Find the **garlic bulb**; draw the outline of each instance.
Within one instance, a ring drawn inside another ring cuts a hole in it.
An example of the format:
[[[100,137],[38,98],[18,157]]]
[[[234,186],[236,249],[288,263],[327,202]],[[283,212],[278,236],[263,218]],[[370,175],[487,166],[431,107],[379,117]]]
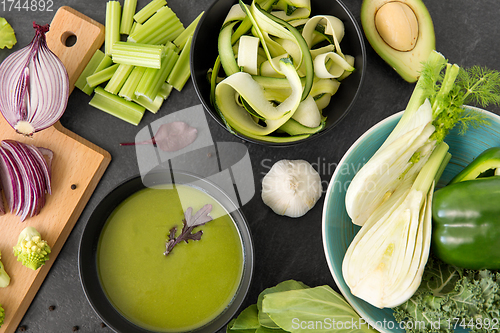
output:
[[[322,188],[321,179],[318,173],[307,161],[301,160],[280,160],[274,164],[270,170],[264,177],[262,183],[262,200],[268,206],[277,214],[292,217],[300,217],[307,213],[315,204],[321,196],[322,192]]]

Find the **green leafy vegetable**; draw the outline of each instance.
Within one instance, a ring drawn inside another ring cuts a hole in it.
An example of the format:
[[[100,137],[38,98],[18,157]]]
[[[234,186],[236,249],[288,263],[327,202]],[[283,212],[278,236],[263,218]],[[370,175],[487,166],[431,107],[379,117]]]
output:
[[[377,332],[364,322],[344,298],[328,286],[322,286],[311,288],[299,281],[289,280],[281,283],[274,287],[266,289],[259,295],[258,303],[250,306],[241,312],[239,316],[228,324],[227,333],[271,333],[290,332],[294,333],[317,332],[336,332],[340,333],[357,332]]]
[[[40,233],[33,227],[27,227],[19,234],[18,243],[13,247],[15,256],[16,256],[18,261],[22,262],[23,265],[33,270],[36,270],[42,266],[48,260],[51,249],[45,240],[42,240]]]
[[[166,250],[163,254],[166,256],[172,251],[175,246],[182,241],[188,242],[190,240],[196,241],[201,239],[203,233],[202,229],[192,234],[193,229],[196,227],[201,226],[212,220],[212,217],[208,215],[212,209],[212,205],[208,204],[197,211],[193,217],[192,212],[192,207],[190,207],[184,212],[183,227],[181,234],[177,237],[175,237],[177,231],[177,227],[175,226],[170,230],[169,239],[166,244]]]
[[[17,41],[14,30],[13,29],[6,19],[2,17],[0,17],[0,48],[2,49],[6,47],[10,50],[17,42]]]
[[[421,285],[415,294],[406,302],[394,309],[394,316],[397,321],[418,322],[419,325],[407,330],[408,333],[441,332],[452,332],[456,329],[466,329],[472,332],[491,332],[498,331],[500,314],[500,272],[487,270],[463,270],[447,264],[434,257],[430,257],[423,276]]]

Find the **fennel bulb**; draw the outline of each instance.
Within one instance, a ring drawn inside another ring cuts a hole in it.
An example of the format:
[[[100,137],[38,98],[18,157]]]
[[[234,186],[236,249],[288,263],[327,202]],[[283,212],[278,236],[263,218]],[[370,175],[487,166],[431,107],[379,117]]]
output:
[[[430,248],[432,198],[434,186],[451,157],[444,139],[448,132],[458,123],[462,123],[464,130],[469,125],[477,125],[485,122],[480,113],[466,112],[464,104],[474,100],[483,106],[491,103],[500,104],[500,72],[478,67],[465,70],[451,64],[440,54],[433,51],[423,66],[422,72],[402,118],[381,147],[354,177],[346,193],[346,209],[353,222],[361,227],[345,254],[342,269],[344,279],[354,295],[378,307],[394,307],[408,300],[419,286]]]

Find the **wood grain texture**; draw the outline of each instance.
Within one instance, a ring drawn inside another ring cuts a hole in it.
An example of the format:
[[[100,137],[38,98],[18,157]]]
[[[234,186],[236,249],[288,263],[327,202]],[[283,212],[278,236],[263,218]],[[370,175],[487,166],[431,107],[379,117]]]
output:
[[[11,278],[11,284],[6,288],[0,288],[0,302],[5,310],[5,321],[0,329],[0,333],[14,333],[64,244],[111,160],[111,154],[63,127],[59,122],[47,129],[35,134],[30,138],[16,133],[4,119],[0,116],[0,140],[10,139],[50,149],[55,153],[52,163],[52,194],[47,196],[46,204],[39,215],[21,222],[19,217],[9,213],[0,217],[0,250],[2,254],[2,262]],[[77,43],[71,47],[62,47],[56,46],[54,51],[67,67],[72,89],[76,80],[92,55],[102,44],[104,39],[103,28],[90,29],[97,23],[68,7],[60,7],[51,24],[51,34],[47,36],[48,45],[52,48],[60,39],[61,34],[70,31],[77,35]],[[21,231],[28,226],[35,227],[52,248],[49,261],[36,272],[23,266],[13,254],[13,248]],[[70,188],[74,183],[75,189]]]
[[[64,63],[70,79],[70,93],[74,89],[74,85],[79,76],[95,52],[103,44],[105,36],[105,27],[100,23],[67,6],[62,6],[57,11],[50,25],[50,29],[46,36],[48,46],[61,60]],[[70,47],[66,46],[66,40],[71,36],[76,36],[76,43]]]

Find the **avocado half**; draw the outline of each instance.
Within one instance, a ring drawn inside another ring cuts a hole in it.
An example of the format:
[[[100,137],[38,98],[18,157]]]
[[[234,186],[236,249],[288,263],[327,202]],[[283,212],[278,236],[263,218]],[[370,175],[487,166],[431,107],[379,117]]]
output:
[[[435,36],[433,23],[427,8],[421,0],[364,0],[361,9],[361,21],[365,35],[370,44],[380,57],[393,67],[402,78],[409,82],[415,82],[418,78],[422,62],[424,62],[435,47]]]

